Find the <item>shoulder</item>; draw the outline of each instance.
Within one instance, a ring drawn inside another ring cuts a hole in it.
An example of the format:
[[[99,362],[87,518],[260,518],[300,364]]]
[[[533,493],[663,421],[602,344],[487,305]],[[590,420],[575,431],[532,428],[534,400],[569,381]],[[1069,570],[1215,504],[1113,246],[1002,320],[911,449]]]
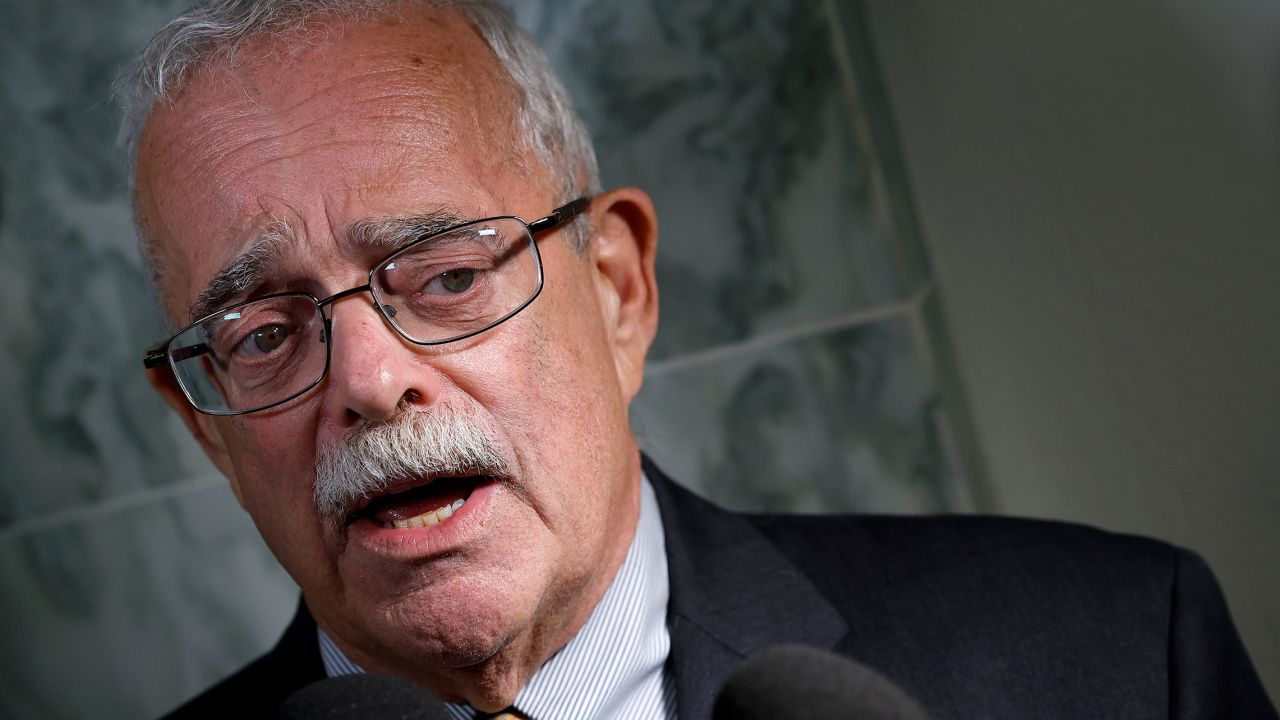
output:
[[[1109,532],[1074,523],[991,516],[906,516],[838,515],[821,516],[747,515],[743,517],[800,565],[873,574],[886,581],[903,581],[915,576],[964,568],[1001,567],[1003,575],[1050,576],[1070,580],[1087,576],[1125,575],[1132,583],[1134,573],[1168,591],[1181,563],[1200,569],[1204,565],[1191,553],[1155,539]]]
[[[689,545],[702,555],[723,544],[740,544],[751,535],[762,538],[833,601],[855,596],[863,600],[891,589],[895,598],[913,589],[936,594],[948,593],[996,599],[1008,597],[1008,602],[1045,595],[1107,603],[1121,599],[1129,607],[1145,606],[1152,615],[1170,610],[1169,601],[1178,581],[1217,586],[1199,557],[1162,541],[1064,522],[978,515],[906,516],[868,515],[792,515],[739,513],[722,509],[674,483],[645,457],[645,469],[658,493],[670,542]]]
[[[1049,593],[1059,586],[1102,595],[1167,599],[1181,565],[1211,579],[1196,556],[1157,540],[1109,532],[1072,523],[989,516],[781,515],[740,513],[724,510],[670,481],[645,457],[645,470],[657,491],[669,542],[702,556],[722,545],[740,545],[752,536],[761,538],[833,600],[848,596],[867,597],[870,589],[894,589],[896,597],[915,586],[930,592],[971,591],[982,596],[1014,591],[1029,585]]]
[[[304,604],[300,602],[297,613],[277,644],[269,651],[165,716],[164,720],[181,720],[212,717],[273,718],[279,705],[291,694],[302,687],[325,676],[319,653],[315,624]]]
[[[927,604],[934,616],[947,615],[959,623],[984,618],[1001,623],[1011,612],[1032,615],[1039,620],[1073,624],[1080,627],[1123,626],[1148,629],[1154,639],[1167,631],[1177,593],[1187,587],[1218,589],[1205,564],[1192,553],[1161,541],[1068,523],[985,516],[898,517],[871,516],[788,517],[778,516],[748,516],[748,520],[838,606],[854,598],[863,605],[869,597]]]
[[[920,661],[901,646],[929,647],[931,669],[961,657],[969,667],[1000,667],[1003,687],[1035,687],[1047,678],[1063,687],[1078,680],[1078,668],[1091,668],[1089,676],[1126,677],[1126,696],[1115,703],[1139,701],[1129,716],[1138,717],[1154,702],[1168,702],[1171,717],[1276,717],[1233,624],[1224,598],[1209,566],[1195,553],[1160,541],[1067,523],[994,517],[745,516],[851,621],[851,646],[882,659],[906,680]],[[910,680],[922,697],[929,694],[930,676]],[[1039,669],[1031,673],[1020,668],[1023,662]]]

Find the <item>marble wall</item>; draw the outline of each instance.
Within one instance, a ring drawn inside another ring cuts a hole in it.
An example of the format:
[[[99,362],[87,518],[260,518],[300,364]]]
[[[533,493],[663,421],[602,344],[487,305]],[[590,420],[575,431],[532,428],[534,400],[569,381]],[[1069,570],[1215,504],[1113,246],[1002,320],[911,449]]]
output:
[[[663,223],[660,257],[661,329],[633,416],[643,446],[675,477],[728,505],[752,510],[919,512],[984,507],[965,411],[953,375],[876,69],[854,3],[786,0],[548,0],[519,3],[518,16],[547,46],[597,140],[605,185],[641,185],[653,194]],[[0,2],[0,471],[0,616],[7,618],[0,651],[0,716],[17,718],[142,717],[158,714],[270,646],[291,612],[297,591],[263,546],[249,521],[175,418],[146,385],[140,350],[162,334],[135,251],[108,87],[117,68],[181,4],[172,0]]]

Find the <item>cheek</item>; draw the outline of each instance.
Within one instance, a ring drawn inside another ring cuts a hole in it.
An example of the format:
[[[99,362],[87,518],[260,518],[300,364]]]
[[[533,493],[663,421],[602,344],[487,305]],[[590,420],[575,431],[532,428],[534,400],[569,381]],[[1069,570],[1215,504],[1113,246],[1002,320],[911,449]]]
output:
[[[268,511],[274,516],[291,518],[314,516],[311,489],[315,446],[314,433],[307,431],[300,419],[283,414],[279,416],[248,417],[237,422],[231,430],[231,460],[248,511],[257,519]]]
[[[619,391],[609,358],[600,339],[601,325],[593,322],[594,306],[572,311],[546,290],[535,305],[500,328],[478,346],[455,358],[454,367],[446,371],[463,391],[484,407],[503,431],[531,482],[547,477],[553,483],[571,467],[588,468],[599,455],[596,446],[607,438],[608,418],[618,414]],[[560,495],[569,489],[560,484],[542,490],[545,496]]]
[[[617,433],[626,431],[625,410],[620,401],[621,394],[600,322],[592,322],[594,306],[575,313],[561,310],[559,316],[545,314],[533,317],[526,345],[520,354],[523,391],[511,393],[507,401],[515,404],[523,420],[515,426],[524,428],[523,451],[540,471],[536,476],[556,485],[545,491],[561,498],[560,504],[581,523],[584,517],[603,517],[598,511],[606,487],[597,481],[608,465],[608,455],[617,445]],[[597,513],[581,514],[582,507],[597,507]],[[576,317],[579,322],[566,322],[562,319]]]
[[[510,380],[494,400],[522,418],[516,425],[547,440],[558,438],[563,442],[581,443],[582,436],[593,433],[601,416],[612,413],[614,404],[610,399],[618,393],[598,324],[562,321],[573,315],[565,310],[553,316],[554,308],[547,312],[531,315],[520,340],[516,342],[503,354]]]
[[[303,418],[306,413],[298,412],[298,417],[285,416],[250,419],[236,424],[232,462],[238,481],[243,503],[264,541],[281,564],[301,587],[318,588],[332,581],[334,572],[329,543],[315,508],[312,489],[315,440],[314,425]]]

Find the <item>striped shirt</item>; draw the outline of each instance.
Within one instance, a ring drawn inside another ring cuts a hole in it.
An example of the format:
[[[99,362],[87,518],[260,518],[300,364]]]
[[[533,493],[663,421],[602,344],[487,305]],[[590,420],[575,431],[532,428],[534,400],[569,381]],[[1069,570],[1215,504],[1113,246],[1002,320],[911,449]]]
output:
[[[666,616],[669,589],[663,527],[654,492],[647,478],[641,480],[641,507],[635,535],[625,559],[609,588],[580,631],[539,669],[517,696],[514,707],[533,720],[675,720],[674,688],[665,666],[670,647]],[[318,630],[320,650],[326,673],[330,677],[363,672],[362,668],[345,656],[323,630]],[[478,712],[468,704],[445,704],[454,720],[472,720]]]

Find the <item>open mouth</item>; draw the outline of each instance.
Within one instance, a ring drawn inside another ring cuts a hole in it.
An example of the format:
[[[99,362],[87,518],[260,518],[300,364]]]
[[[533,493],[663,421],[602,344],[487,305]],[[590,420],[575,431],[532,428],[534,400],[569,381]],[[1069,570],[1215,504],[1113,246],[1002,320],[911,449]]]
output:
[[[378,524],[387,529],[407,529],[436,525],[447,520],[465,504],[477,486],[492,481],[491,477],[478,475],[462,477],[437,477],[424,484],[375,497],[349,516],[348,524],[364,519]]]

